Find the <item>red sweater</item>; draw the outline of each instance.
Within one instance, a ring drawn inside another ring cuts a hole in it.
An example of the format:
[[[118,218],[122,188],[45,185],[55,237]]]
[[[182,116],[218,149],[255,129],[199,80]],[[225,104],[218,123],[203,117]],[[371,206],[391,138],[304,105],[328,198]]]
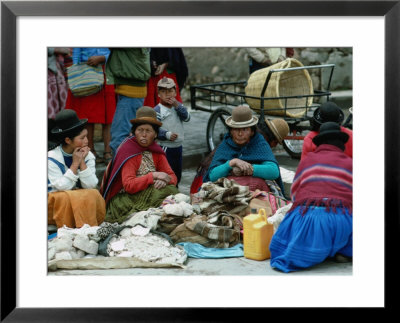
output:
[[[142,158],[142,153],[147,150],[151,152],[155,166],[157,171],[164,172],[171,176],[170,184],[176,185],[177,179],[169,165],[164,152],[160,146],[154,142],[148,147],[141,147],[137,142],[135,137],[132,136],[125,139],[120,145],[112,162],[108,164],[103,176],[103,180],[100,188],[100,192],[108,205],[110,199],[124,188],[126,192],[132,194],[145,189],[150,185],[154,183],[151,173],[140,177],[136,177],[136,173],[140,166]]]
[[[153,177],[151,172],[147,174],[140,177],[136,177],[136,173],[139,168],[141,164],[142,158],[142,153],[128,160],[123,166],[121,171],[122,183],[124,189],[127,193],[132,194],[136,193],[145,189],[150,185],[154,184]],[[177,184],[177,178],[170,166],[165,155],[153,152],[152,155],[153,159],[157,172],[164,172],[168,174],[171,178],[170,184],[175,185]]]
[[[310,152],[312,152],[316,150],[316,146],[312,141],[315,136],[319,134],[319,132],[315,131],[310,131],[306,136],[304,139],[302,152],[301,157],[301,159],[305,159],[303,158]],[[340,128],[342,132],[344,132],[349,135],[349,139],[348,140],[345,144],[345,149],[344,153],[351,158],[352,158],[352,141],[353,143],[352,136],[352,130],[349,129],[341,126]]]

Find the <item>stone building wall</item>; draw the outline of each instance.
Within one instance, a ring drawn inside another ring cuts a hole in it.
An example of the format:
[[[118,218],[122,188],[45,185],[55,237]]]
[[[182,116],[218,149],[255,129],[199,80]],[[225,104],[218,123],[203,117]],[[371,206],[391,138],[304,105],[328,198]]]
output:
[[[190,85],[219,82],[228,81],[236,81],[245,80],[249,77],[248,66],[248,56],[244,48],[183,48],[189,71],[189,76],[187,80],[185,88],[182,92],[183,98],[186,102],[190,100],[190,94],[189,89]],[[294,48],[295,53],[294,57],[307,66],[312,65],[335,64],[331,83],[330,90],[334,91],[339,90],[352,90],[352,48],[331,48],[325,47],[323,48]],[[330,69],[309,69],[313,82],[314,89],[326,88],[330,73]]]
[[[190,100],[190,85],[231,81],[247,80],[249,76],[248,63],[249,59],[245,49],[236,47],[229,48],[217,47],[208,48],[201,47],[197,48],[183,48],[189,71],[189,75],[185,87],[180,93],[185,103],[189,106]],[[330,90],[334,91],[339,90],[352,90],[352,48],[325,48],[294,48],[295,54],[293,56],[305,65],[310,65],[335,64]],[[325,89],[328,81],[330,69],[310,69],[314,89]],[[96,125],[95,139],[97,141],[101,139],[101,125]]]

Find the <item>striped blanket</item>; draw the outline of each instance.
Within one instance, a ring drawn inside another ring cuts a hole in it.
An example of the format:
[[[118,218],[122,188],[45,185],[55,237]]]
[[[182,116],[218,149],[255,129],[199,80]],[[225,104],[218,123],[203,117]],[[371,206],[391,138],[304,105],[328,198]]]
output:
[[[207,182],[202,185],[199,193],[198,194],[202,196],[202,203],[199,204],[202,214],[211,214],[218,211],[226,211],[232,214],[237,214],[246,209],[252,196],[247,186],[241,186],[233,180],[230,180],[226,178],[221,178],[214,182]]]
[[[300,162],[295,175],[291,190],[291,194],[293,202],[292,208],[299,206],[307,207],[311,205],[316,206],[325,206],[334,210],[337,208],[343,208],[352,209],[352,159],[346,155],[338,148],[332,145],[322,144],[315,151],[308,154],[305,159]]]

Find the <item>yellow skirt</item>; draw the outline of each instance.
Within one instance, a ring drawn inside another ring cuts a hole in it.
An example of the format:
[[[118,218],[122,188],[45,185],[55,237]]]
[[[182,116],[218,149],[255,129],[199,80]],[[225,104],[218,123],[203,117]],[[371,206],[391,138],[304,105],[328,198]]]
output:
[[[64,225],[70,228],[79,228],[86,224],[93,226],[98,226],[104,221],[106,210],[105,205],[105,201],[97,189],[80,189],[76,190],[71,190],[48,193],[48,224],[56,225],[58,229]]]

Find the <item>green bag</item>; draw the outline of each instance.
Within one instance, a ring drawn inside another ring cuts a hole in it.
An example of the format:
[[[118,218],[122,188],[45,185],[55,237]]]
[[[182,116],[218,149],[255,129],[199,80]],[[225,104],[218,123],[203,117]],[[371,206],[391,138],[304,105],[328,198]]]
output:
[[[86,63],[78,63],[71,66],[67,68],[68,80],[68,84],[70,89],[72,93],[75,97],[82,97],[91,95],[96,93],[100,91],[104,84],[104,75],[102,65],[94,66],[87,65]]]

